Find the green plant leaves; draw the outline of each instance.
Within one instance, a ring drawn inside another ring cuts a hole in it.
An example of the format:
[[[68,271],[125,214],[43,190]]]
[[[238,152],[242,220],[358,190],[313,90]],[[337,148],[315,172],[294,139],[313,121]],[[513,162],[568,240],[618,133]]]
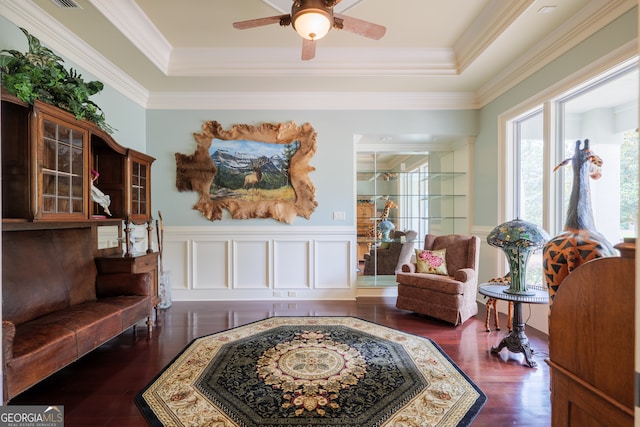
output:
[[[10,49],[0,51],[1,84],[5,89],[25,102],[32,104],[37,100],[54,105],[72,113],[76,118],[91,121],[107,132],[112,133],[114,129],[107,124],[102,110],[93,102],[89,98],[102,90],[104,86],[100,81],[85,82],[80,74],[74,69],[67,70],[63,64],[63,59],[47,48],[42,46],[39,40],[24,29],[20,28],[27,38],[29,47],[29,52],[25,53]]]

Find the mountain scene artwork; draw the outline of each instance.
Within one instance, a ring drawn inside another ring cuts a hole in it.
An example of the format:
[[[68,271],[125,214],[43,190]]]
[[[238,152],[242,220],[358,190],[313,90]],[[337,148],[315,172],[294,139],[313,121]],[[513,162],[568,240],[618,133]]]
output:
[[[218,169],[210,189],[211,200],[231,197],[243,200],[278,200],[295,201],[295,193],[290,179],[289,168],[292,157],[300,147],[300,141],[294,141],[288,144],[276,144],[247,140],[236,140],[230,141],[217,139],[213,139],[209,151],[211,159]]]
[[[294,123],[263,123],[259,125],[236,124],[225,130],[218,121],[207,121],[202,124],[202,132],[192,134],[198,146],[193,154],[175,153],[176,163],[176,188],[180,191],[197,191],[200,197],[193,207],[211,221],[223,219],[223,210],[228,211],[233,219],[272,218],[280,222],[291,223],[299,216],[308,220],[318,204],[315,198],[315,188],[308,174],[316,169],[308,163],[316,152],[316,132],[309,122],[299,126]]]

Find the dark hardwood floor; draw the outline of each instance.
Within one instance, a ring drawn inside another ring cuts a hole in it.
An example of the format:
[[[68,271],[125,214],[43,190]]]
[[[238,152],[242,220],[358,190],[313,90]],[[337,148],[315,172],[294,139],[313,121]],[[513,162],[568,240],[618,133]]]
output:
[[[190,342],[195,338],[277,315],[292,316],[352,316],[433,339],[454,361],[488,395],[488,401],[475,420],[474,426],[500,427],[509,425],[534,427],[551,426],[551,419],[549,370],[544,360],[548,355],[547,336],[531,327],[527,331],[538,367],[530,368],[524,365],[522,354],[509,353],[505,348],[499,355],[491,354],[489,349],[500,341],[506,332],[506,317],[501,317],[502,331],[484,332],[484,306],[480,304],[480,314],[458,327],[395,309],[395,299],[361,298],[356,301],[238,302],[175,302],[170,309],[160,312],[150,341],[143,323],[139,325],[135,335],[131,329],[80,359],[76,362],[13,399],[10,404],[64,405],[66,427],[115,426],[122,427],[147,425],[134,403],[134,396],[145,386]]]

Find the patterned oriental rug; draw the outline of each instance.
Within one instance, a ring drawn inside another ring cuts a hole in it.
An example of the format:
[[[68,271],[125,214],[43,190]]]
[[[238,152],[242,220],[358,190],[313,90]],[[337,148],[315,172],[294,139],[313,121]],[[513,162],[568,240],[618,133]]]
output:
[[[435,343],[431,340],[351,317],[274,317],[244,326],[196,339],[183,350],[136,398],[136,403],[151,426],[239,426],[246,427],[313,426],[370,427],[393,426],[468,426],[486,402],[486,396],[449,358]]]

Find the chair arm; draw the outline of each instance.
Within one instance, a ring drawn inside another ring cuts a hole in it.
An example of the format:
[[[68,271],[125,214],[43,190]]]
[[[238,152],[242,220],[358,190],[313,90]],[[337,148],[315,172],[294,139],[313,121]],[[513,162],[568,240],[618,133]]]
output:
[[[3,366],[5,366],[12,360],[13,352],[13,344],[16,332],[16,328],[13,322],[7,321],[2,321],[2,330],[3,360]]]
[[[407,264],[403,264],[402,267],[402,272],[410,273],[414,273],[417,271],[417,267],[415,263],[409,263]]]
[[[151,295],[151,285],[152,275],[149,271],[144,273],[118,273],[98,275],[96,292],[98,297],[108,297],[130,295],[147,296]]]
[[[461,282],[468,282],[473,281],[477,278],[476,271],[470,268],[462,268],[464,269],[457,270],[454,275],[454,279]]]

